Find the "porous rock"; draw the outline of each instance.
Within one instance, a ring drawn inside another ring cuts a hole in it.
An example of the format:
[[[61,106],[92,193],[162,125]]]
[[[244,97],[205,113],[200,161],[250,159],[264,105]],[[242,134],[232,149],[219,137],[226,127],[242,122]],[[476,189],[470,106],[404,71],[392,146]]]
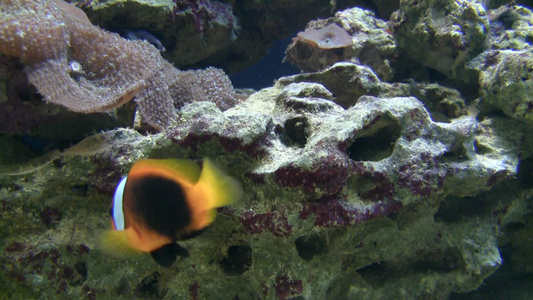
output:
[[[491,49],[497,50],[498,49],[502,50],[504,49],[523,50],[530,47],[530,42],[533,37],[533,29],[530,27],[533,22],[533,13],[527,7],[514,4],[511,3],[500,6],[495,9],[489,10],[490,29],[489,44]]]
[[[341,61],[358,63],[370,67],[375,74],[383,81],[388,81],[392,79],[393,74],[390,60],[398,53],[392,35],[386,31],[387,27],[385,21],[376,18],[371,11],[355,7],[338,12],[328,20],[318,20],[309,22],[305,31],[299,33],[286,50],[286,59],[306,72],[323,70]],[[334,42],[335,48],[327,44],[330,39]],[[333,27],[337,30],[327,30]]]
[[[364,95],[370,95],[389,98],[394,97],[407,97],[412,96],[423,102],[431,116],[432,120],[443,122],[451,122],[453,119],[468,115],[467,105],[459,91],[438,84],[424,83],[420,83],[413,81],[406,83],[390,83],[382,82],[375,74],[370,67],[358,64],[345,62],[337,63],[326,69],[320,72],[304,73],[292,76],[283,77],[278,80],[278,84],[285,86],[295,83],[305,83],[309,81],[318,83],[330,93],[329,95],[322,95],[321,97],[331,100],[345,108],[352,106]]]
[[[533,123],[533,99],[531,95],[531,90],[533,86],[533,53],[529,50],[496,50],[485,52],[470,64],[480,69],[480,76],[479,81],[482,88],[480,90],[480,101],[479,106],[482,111],[487,112],[500,111],[510,117],[530,123]]]
[[[530,90],[533,86],[533,70],[532,59],[533,55],[529,43],[533,36],[533,31],[530,24],[533,20],[533,15],[530,10],[524,7],[513,5],[505,5],[491,12],[491,39],[490,48],[486,50],[468,63],[468,68],[476,71],[479,78],[479,94],[480,98],[478,107],[484,114],[502,113],[510,117],[530,124],[533,123],[533,101]]]
[[[61,153],[55,153],[23,165],[2,167],[0,178],[1,219],[0,290],[14,297],[47,297],[126,298],[142,297],[215,299],[248,298],[287,299],[296,297],[311,299],[444,298],[451,293],[476,289],[502,262],[497,245],[499,228],[522,218],[529,212],[526,193],[500,198],[493,195],[502,184],[516,184],[507,179],[517,174],[518,150],[531,133],[518,122],[503,118],[488,119],[480,122],[466,116],[447,123],[433,122],[423,104],[414,98],[365,96],[344,107],[335,102],[335,93],[317,81],[295,82],[280,80],[275,86],[255,93],[247,100],[223,112],[212,102],[196,102],[183,105],[177,123],[165,133],[142,135],[132,129],[119,129],[94,135]],[[213,225],[199,237],[182,243],[191,256],[178,260],[172,268],[160,269],[148,255],[128,260],[119,260],[104,255],[96,246],[97,234],[109,228],[108,208],[115,185],[137,159],[144,158],[200,158],[210,156],[244,184],[245,196],[241,203],[222,209]],[[504,131],[511,127],[521,130]]]
[[[409,0],[400,2],[400,9],[391,16],[391,28],[394,32],[394,38],[399,48],[408,56],[423,65],[431,68],[450,78],[460,79],[467,82],[472,82],[471,74],[464,72],[466,63],[485,49],[489,33],[489,22],[488,13],[480,2],[463,0],[459,1],[446,0],[432,1],[425,1]]]

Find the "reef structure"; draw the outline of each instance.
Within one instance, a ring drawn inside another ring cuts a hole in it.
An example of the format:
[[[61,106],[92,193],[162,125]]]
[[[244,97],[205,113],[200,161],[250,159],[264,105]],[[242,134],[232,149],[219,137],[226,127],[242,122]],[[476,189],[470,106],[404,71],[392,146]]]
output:
[[[166,298],[195,297],[210,299],[222,297],[307,298],[370,298],[400,295],[438,297],[475,288],[502,263],[496,243],[498,227],[522,215],[515,210],[527,200],[519,197],[503,201],[490,198],[488,191],[517,172],[518,148],[527,130],[504,136],[498,130],[503,126],[517,126],[516,121],[499,118],[479,122],[467,116],[448,123],[433,122],[421,102],[411,97],[365,96],[346,109],[335,103],[331,91],[316,82],[295,82],[297,76],[285,78],[272,87],[253,94],[248,100],[223,112],[212,102],[196,102],[184,104],[177,124],[164,133],[144,136],[131,129],[119,129],[95,135],[62,153],[49,156],[37,167],[4,172],[0,178],[4,235],[2,239],[2,280],[12,295],[46,294],[50,296],[131,297],[137,296]],[[106,212],[115,184],[136,160],[145,157],[199,157],[212,156],[229,172],[244,182],[245,200],[238,205],[221,210],[215,224],[199,237],[183,243],[191,257],[178,261],[175,268],[161,270],[147,257],[123,261],[104,256],[96,246],[94,233],[109,227]],[[483,212],[455,210],[466,201],[484,204]],[[392,276],[403,271],[401,279],[381,281],[382,276]],[[349,63],[332,66],[339,71],[353,69]],[[432,283],[424,286],[411,284],[421,280]],[[326,70],[317,77],[332,74]]]
[[[533,135],[526,110],[530,98],[524,96],[529,80],[527,68],[519,68],[514,55],[524,57],[524,49],[506,49],[493,58],[489,49],[465,63],[478,49],[456,51],[467,54],[443,71],[453,77],[467,68],[482,79],[472,86],[479,89],[481,114],[474,117],[460,91],[434,83],[383,82],[371,66],[349,61],[336,62],[320,71],[280,78],[272,87],[266,88],[229,107],[192,97],[185,101],[171,95],[178,117],[164,132],[143,134],[127,127],[94,134],[62,152],[55,151],[31,161],[4,162],[0,167],[0,250],[0,298],[62,298],[251,299],[440,299],[477,289],[504,265],[529,275],[532,271],[531,248],[533,186],[531,182]],[[108,209],[117,182],[139,158],[211,158],[244,184],[244,201],[220,210],[215,223],[200,236],[182,243],[191,256],[179,259],[172,268],[160,269],[148,255],[126,261],[108,257],[96,246],[97,233],[109,228]],[[502,93],[491,100],[484,84],[492,74],[524,88],[519,90],[525,98],[501,101],[509,91],[493,82],[492,89]],[[185,83],[184,72],[165,67],[164,76]],[[450,6],[471,13],[469,6],[460,7]],[[508,63],[509,72],[497,72]],[[514,18],[520,24],[526,13]],[[209,82],[215,87],[227,81]],[[184,93],[170,88],[168,93]]]
[[[309,22],[305,30],[298,33],[286,50],[286,60],[295,65],[305,72],[320,71],[325,69],[338,62],[352,62],[370,67],[377,76],[383,81],[390,81],[394,75],[391,66],[391,61],[397,56],[398,50],[392,35],[388,32],[387,22],[375,17],[374,13],[360,8],[354,7],[336,13],[333,17]]]

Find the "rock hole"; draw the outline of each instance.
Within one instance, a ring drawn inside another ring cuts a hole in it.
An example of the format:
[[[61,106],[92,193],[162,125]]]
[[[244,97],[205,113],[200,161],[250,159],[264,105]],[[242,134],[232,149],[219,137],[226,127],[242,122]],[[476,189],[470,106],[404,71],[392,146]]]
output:
[[[383,287],[385,283],[407,274],[420,273],[418,274],[439,273],[449,273],[463,269],[465,264],[460,252],[456,249],[448,248],[446,249],[438,249],[434,251],[415,251],[412,256],[390,262],[373,263],[357,270],[365,282],[374,287]]]
[[[308,43],[302,42],[301,43],[297,43],[295,46],[296,50],[296,56],[295,54],[296,59],[303,60],[301,61],[310,59],[313,53],[312,47],[307,44]]]
[[[450,151],[445,152],[440,158],[440,162],[444,163],[461,162],[467,161],[468,159],[467,153],[465,147],[462,145],[458,145],[453,147]]]
[[[476,141],[474,141],[474,145],[475,153],[479,155],[484,155],[488,154],[492,152],[491,149],[481,144],[480,144]]]
[[[513,13],[509,10],[507,10],[499,16],[497,20],[501,22],[501,23],[505,28],[507,30],[513,29],[513,26],[516,20],[516,18]]]
[[[64,163],[62,159],[58,158],[57,158],[53,160],[52,163],[55,167],[59,169],[66,165],[66,163]]]
[[[308,137],[308,121],[306,117],[296,117],[287,120],[284,124],[283,128],[279,128],[278,132],[280,135],[281,140],[283,144],[290,147],[294,146],[302,148],[306,145]]]
[[[315,234],[311,235],[302,236],[296,239],[295,243],[299,256],[303,259],[307,261],[311,261],[315,255],[321,254],[327,252],[327,243],[325,239]]]
[[[529,158],[522,160],[519,161],[517,177],[520,183],[520,184],[523,188],[528,189],[533,188],[533,180],[531,180],[531,174],[533,174],[533,157],[529,157]]]
[[[224,273],[235,276],[240,275],[246,271],[251,267],[252,263],[252,248],[247,245],[233,245],[228,248],[228,252],[227,256],[220,261],[220,265],[222,266]]]
[[[82,197],[87,197],[89,186],[86,184],[78,184],[72,186],[71,189],[74,195]]]
[[[376,183],[374,178],[362,176],[352,176],[348,179],[347,184],[347,186],[349,190],[358,194],[364,197],[364,196],[372,194],[372,192],[376,187]]]
[[[86,262],[82,261],[75,263],[75,268],[77,272],[81,277],[81,280],[80,284],[86,281],[88,274],[87,266]]]
[[[412,267],[415,272],[423,273],[436,272],[445,273],[452,272],[455,270],[460,269],[464,266],[464,262],[462,258],[461,254],[458,250],[450,248],[442,249],[419,254],[415,252],[415,257],[414,261],[408,262]]]
[[[160,273],[156,271],[156,272],[153,273],[142,279],[142,280],[136,287],[136,294],[145,298],[160,298],[158,286],[158,284],[160,277]]]
[[[364,281],[374,287],[379,287],[383,286],[386,281],[385,277],[389,278],[391,276],[387,272],[387,262],[382,262],[380,263],[373,263],[366,266],[357,270],[358,273],[360,274]]]
[[[366,131],[362,136],[358,137],[347,147],[346,151],[350,159],[357,161],[379,161],[392,155],[396,141],[401,135],[400,125],[397,121],[392,123],[384,124],[381,126],[375,126],[371,129]]]
[[[485,211],[490,213],[488,208],[483,197],[459,197],[447,196],[445,200],[441,202],[439,207],[437,211],[434,215],[435,221],[439,222],[454,223],[463,221],[465,219],[469,219],[483,213]]]
[[[527,43],[531,45],[532,43],[533,45],[533,36],[530,32],[529,35],[528,33],[525,39]]]
[[[62,212],[58,209],[53,207],[47,206],[40,212],[39,216],[43,224],[48,228],[50,228],[58,224],[62,219]]]

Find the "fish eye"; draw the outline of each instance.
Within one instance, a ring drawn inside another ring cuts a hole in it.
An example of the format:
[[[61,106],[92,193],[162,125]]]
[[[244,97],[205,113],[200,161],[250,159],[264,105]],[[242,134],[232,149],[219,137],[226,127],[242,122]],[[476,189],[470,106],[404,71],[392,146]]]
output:
[[[109,216],[112,217],[113,217],[113,210],[112,206],[109,210]]]

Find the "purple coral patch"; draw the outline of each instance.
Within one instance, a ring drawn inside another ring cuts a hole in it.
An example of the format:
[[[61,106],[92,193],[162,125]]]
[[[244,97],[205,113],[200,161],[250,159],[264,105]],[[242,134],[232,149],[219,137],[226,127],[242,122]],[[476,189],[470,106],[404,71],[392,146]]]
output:
[[[491,187],[509,177],[509,172],[507,171],[499,171],[501,172],[496,172],[491,175],[487,181],[486,185],[487,187]]]
[[[386,172],[374,170],[372,167],[366,167],[364,163],[359,162],[355,162],[352,167],[352,170],[354,175],[354,180],[359,178],[371,183],[372,188],[363,190],[356,189],[361,198],[366,200],[377,201],[392,200],[393,196],[396,191],[394,184],[391,181],[389,176]]]
[[[87,254],[89,253],[91,249],[87,246],[83,244],[81,244],[76,247],[76,254],[80,255]]]
[[[276,290],[276,297],[279,299],[288,299],[300,295],[303,291],[303,287],[302,280],[299,279],[295,280],[290,278],[286,275],[281,275],[276,278],[275,288]]]
[[[218,1],[202,0],[198,1],[182,0],[174,0],[175,6],[173,12],[172,18],[181,13],[188,12],[194,22],[195,28],[198,32],[204,32],[209,27],[211,22],[215,19],[226,20],[226,25],[228,28],[232,28],[235,21],[233,15],[231,6],[227,4]]]
[[[57,208],[53,208],[53,207],[48,206],[43,209],[39,215],[42,223],[48,228],[60,222],[62,218],[62,214]]]
[[[59,249],[51,249],[39,250],[36,246],[20,242],[14,242],[5,247],[5,254],[2,258],[0,268],[7,276],[21,282],[26,282],[26,278],[24,274],[40,274],[48,280],[47,284],[54,294],[60,295],[67,291],[69,286],[82,284],[87,278],[85,262],[79,261],[75,266],[67,265],[62,258],[61,253]],[[78,255],[86,254],[88,249],[85,245],[69,246],[64,249],[68,252],[76,249]]]
[[[189,298],[193,300],[197,300],[199,295],[199,289],[200,287],[198,283],[196,282],[195,282],[189,286]]]
[[[25,246],[23,243],[17,242],[13,242],[13,243],[7,246],[6,247],[5,249],[7,253],[18,252],[24,250]]]
[[[250,157],[258,159],[265,156],[266,150],[261,146],[266,144],[264,137],[259,138],[251,143],[244,145],[239,139],[235,138],[229,138],[219,137],[219,141],[226,151],[230,152],[239,151],[243,152],[249,155]]]
[[[251,211],[245,212],[240,216],[240,220],[243,225],[247,231],[253,234],[259,234],[266,230],[279,237],[286,237],[290,235],[292,227],[288,222],[287,217],[283,213],[279,211],[275,211],[257,214]]]
[[[219,143],[226,151],[231,152],[240,151],[244,153],[253,158],[260,158],[264,156],[266,152],[263,145],[265,145],[264,136],[248,144],[243,144],[241,140],[234,138],[219,136],[218,134],[210,133],[202,133],[198,134],[194,133],[189,133],[183,140],[173,139],[176,141],[183,147],[189,147],[194,150],[197,150],[201,145],[206,143],[214,139],[218,140]]]
[[[278,183],[285,187],[298,188],[303,187],[307,195],[313,195],[318,187],[326,195],[334,195],[339,193],[346,183],[348,172],[346,164],[343,156],[332,154],[330,154],[325,157],[322,157],[312,164],[317,167],[310,170],[304,170],[301,168],[291,165],[279,168],[275,172],[275,178]]]
[[[114,193],[116,186],[123,176],[121,171],[122,171],[120,164],[113,159],[103,158],[96,156],[92,156],[91,159],[92,163],[96,165],[96,170],[89,175],[89,182],[93,183],[91,185],[98,193],[111,196]]]
[[[398,186],[409,189],[414,195],[418,195],[424,197],[426,197],[437,191],[442,190],[444,183],[444,177],[447,175],[445,170],[440,171],[440,164],[436,158],[427,153],[422,153],[420,156],[420,160],[416,160],[401,166],[398,169]]]
[[[82,289],[83,293],[87,299],[91,300],[95,300],[96,298],[96,291],[88,286],[86,284]]]
[[[300,219],[307,219],[312,214],[314,214],[314,222],[315,226],[331,227],[332,226],[347,226],[359,223],[363,221],[385,216],[391,213],[399,211],[404,205],[400,202],[377,203],[366,209],[357,208],[347,203],[342,203],[336,200],[331,200],[327,202],[317,204],[305,203],[300,213]]]

